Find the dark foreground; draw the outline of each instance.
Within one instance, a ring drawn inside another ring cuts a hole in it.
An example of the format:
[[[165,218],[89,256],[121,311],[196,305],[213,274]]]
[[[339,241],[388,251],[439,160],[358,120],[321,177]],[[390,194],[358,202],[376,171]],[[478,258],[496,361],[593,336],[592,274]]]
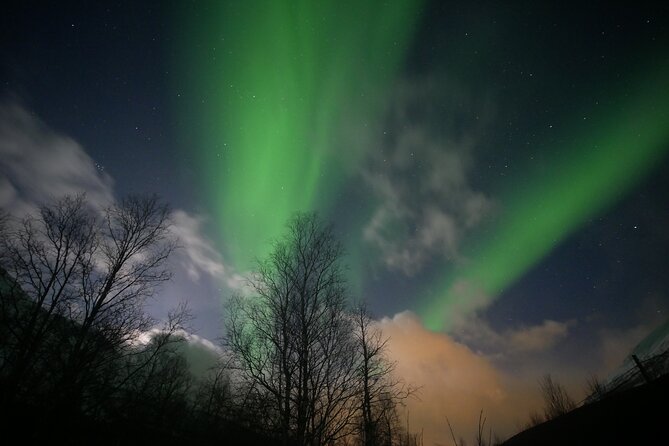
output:
[[[593,403],[579,408],[569,413],[531,428],[516,435],[503,443],[503,446],[556,445],[615,445],[669,444],[669,375],[664,376],[650,383],[615,394]]]

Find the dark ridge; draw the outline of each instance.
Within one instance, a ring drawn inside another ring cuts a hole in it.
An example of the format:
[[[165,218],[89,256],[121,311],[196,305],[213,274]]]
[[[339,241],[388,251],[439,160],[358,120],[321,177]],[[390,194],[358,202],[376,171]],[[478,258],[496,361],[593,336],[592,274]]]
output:
[[[521,432],[503,443],[503,446],[512,446],[541,445],[545,446],[560,445],[618,445],[665,444],[659,439],[666,438],[669,418],[669,409],[667,405],[669,394],[669,374],[647,384],[612,394],[598,401],[580,407],[566,414]]]

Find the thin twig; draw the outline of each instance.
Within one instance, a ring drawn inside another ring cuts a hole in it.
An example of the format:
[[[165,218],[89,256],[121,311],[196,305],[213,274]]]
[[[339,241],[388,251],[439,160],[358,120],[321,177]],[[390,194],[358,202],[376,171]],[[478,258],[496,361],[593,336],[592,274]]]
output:
[[[455,446],[458,446],[458,444],[454,434],[454,432],[451,425],[449,420],[447,416],[445,416],[449,427],[450,432],[452,436],[454,443]]]

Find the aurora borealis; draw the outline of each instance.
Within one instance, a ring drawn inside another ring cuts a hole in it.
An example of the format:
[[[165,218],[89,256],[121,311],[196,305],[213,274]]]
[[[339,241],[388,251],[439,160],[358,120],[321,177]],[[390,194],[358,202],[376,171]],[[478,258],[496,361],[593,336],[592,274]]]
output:
[[[288,218],[297,211],[327,210],[336,192],[365,154],[365,147],[345,139],[341,128],[352,114],[360,120],[374,121],[382,106],[384,93],[391,86],[411,40],[419,12],[419,2],[405,0],[388,5],[381,2],[310,2],[274,1],[233,4],[210,3],[206,18],[197,15],[187,34],[197,34],[197,43],[187,42],[187,48],[207,48],[188,57],[182,65],[194,71],[194,98],[204,97],[203,104],[191,104],[205,124],[200,139],[199,161],[210,200],[215,206],[227,253],[239,269],[251,268],[253,258],[266,254],[270,242],[280,234]]]
[[[428,298],[422,311],[426,325],[435,330],[442,330],[449,319],[449,306],[461,306],[473,310],[499,295],[511,283],[516,280],[589,219],[610,206],[653,169],[669,149],[669,97],[659,94],[669,78],[669,71],[665,65],[645,76],[634,80],[635,92],[632,98],[623,101],[619,111],[590,115],[593,122],[588,129],[572,138],[573,147],[567,147],[562,156],[550,161],[551,170],[516,180],[505,197],[505,213],[496,224],[490,237],[480,240],[474,249],[469,264],[451,273],[437,287],[438,291]],[[531,185],[528,191],[523,184]]]
[[[0,15],[0,151],[0,207],[19,213],[55,196],[84,192],[93,202],[129,194],[159,194],[170,204],[181,246],[170,265],[174,279],[159,292],[150,312],[158,321],[180,301],[192,306],[194,333],[213,344],[225,331],[223,321],[229,297],[248,292],[245,282],[296,211],[314,212],[332,225],[346,252],[343,258],[351,301],[365,300],[377,323],[393,335],[406,377],[425,380],[424,409],[412,404],[412,424],[424,423],[435,443],[449,444],[451,434],[443,429],[443,416],[459,413],[464,424],[483,407],[512,431],[534,406],[536,378],[550,371],[581,393],[583,377],[593,373],[606,378],[645,335],[666,321],[669,305],[669,16],[666,5],[650,0],[621,5],[606,1],[449,2],[434,0],[359,1],[255,0],[111,2],[70,2],[38,6],[17,1]]]
[[[261,2],[235,6],[210,3],[205,17],[183,9],[190,22],[183,45],[191,50],[180,65],[189,67],[193,102],[185,109],[196,112],[200,125],[198,161],[202,168],[208,200],[215,208],[225,254],[240,271],[251,267],[254,258],[262,258],[290,215],[297,211],[317,211],[330,216],[339,192],[365,161],[369,146],[363,127],[379,122],[388,103],[384,99],[401,74],[400,69],[415,36],[415,28],[421,8],[417,1],[388,4],[354,2],[344,8],[336,2]],[[647,173],[665,152],[668,135],[665,126],[668,103],[659,94],[666,78],[666,68],[650,66],[648,75],[629,75],[633,93],[610,92],[622,96],[619,111],[596,108],[582,112],[590,119],[587,128],[579,128],[573,123],[582,117],[565,118],[565,125],[578,129],[563,138],[565,147],[556,146],[547,171],[533,172],[531,168],[502,185],[501,216],[489,225],[487,236],[474,234],[467,243],[466,265],[442,264],[429,282],[421,285],[412,310],[417,311],[432,330],[448,329],[453,307],[474,311],[487,305],[585,222],[617,201]],[[360,283],[359,271],[352,273],[354,283]]]

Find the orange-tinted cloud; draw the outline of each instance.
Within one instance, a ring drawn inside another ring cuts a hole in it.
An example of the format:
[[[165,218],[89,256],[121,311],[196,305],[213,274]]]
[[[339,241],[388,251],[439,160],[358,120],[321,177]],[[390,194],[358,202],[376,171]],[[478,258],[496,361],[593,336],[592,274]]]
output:
[[[423,431],[425,445],[441,444],[446,445],[453,444],[446,420],[447,415],[458,438],[463,437],[467,442],[472,443],[477,430],[479,412],[483,409],[487,418],[486,435],[489,427],[502,438],[512,435],[526,422],[529,412],[541,408],[541,399],[537,389],[537,380],[510,375],[499,370],[491,359],[479,354],[445,334],[427,331],[416,316],[408,312],[397,314],[393,319],[385,318],[378,323],[385,335],[389,337],[388,352],[391,359],[397,361],[396,373],[407,382],[421,387],[418,399],[410,400],[407,405],[410,427],[412,431]],[[552,338],[564,336],[558,324],[550,323],[520,331],[514,331],[508,339],[530,350],[553,345]],[[526,341],[533,334],[539,334],[537,343]]]

